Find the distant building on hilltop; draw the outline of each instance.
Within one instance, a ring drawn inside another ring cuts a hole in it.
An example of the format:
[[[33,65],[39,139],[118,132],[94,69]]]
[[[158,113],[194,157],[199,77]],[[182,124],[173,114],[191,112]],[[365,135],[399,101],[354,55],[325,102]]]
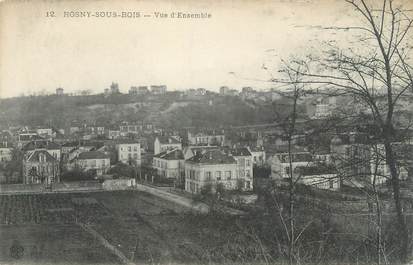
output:
[[[165,94],[167,90],[167,86],[165,85],[152,85],[150,86],[151,92],[152,94],[157,95],[161,95]]]
[[[141,86],[135,87],[137,86],[131,86],[130,91],[129,89],[129,94],[132,95],[144,95],[149,93],[148,87],[146,86]]]
[[[129,90],[129,95],[137,95],[138,93],[138,87],[134,86],[131,86]]]
[[[119,88],[119,87],[118,83],[112,82],[111,86],[110,87],[110,94],[118,94],[120,93]]]
[[[249,93],[254,91],[252,87],[243,87],[242,89],[242,93]]]
[[[64,95],[64,89],[62,88],[57,88],[56,91],[56,95],[60,96]]]
[[[228,94],[229,90],[229,87],[227,86],[221,86],[220,89],[220,95],[224,95]]]
[[[141,95],[148,94],[149,92],[149,90],[147,86],[139,86],[138,89],[137,93]]]

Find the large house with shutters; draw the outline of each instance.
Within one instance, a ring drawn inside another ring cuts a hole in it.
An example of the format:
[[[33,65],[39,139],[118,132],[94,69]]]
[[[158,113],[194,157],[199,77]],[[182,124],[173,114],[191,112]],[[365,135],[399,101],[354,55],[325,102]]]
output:
[[[120,162],[131,165],[140,166],[141,164],[141,146],[139,142],[140,141],[133,140],[129,140],[126,139],[122,140],[116,140],[115,144],[117,152],[117,157]]]
[[[157,172],[158,175],[165,178],[175,179],[178,183],[182,183],[184,179],[184,162],[185,164],[184,156],[182,150],[176,149],[174,150],[169,150],[162,152],[158,154],[153,157],[153,167]]]
[[[295,179],[295,169],[298,167],[307,167],[313,163],[313,158],[311,154],[305,149],[300,147],[294,147],[290,150],[291,156],[291,164],[292,172],[290,172],[290,155],[287,148],[280,148],[273,156],[271,160],[271,178],[275,180],[280,181],[290,178],[292,174]]]
[[[24,156],[23,161],[23,184],[35,184],[42,183],[49,184],[60,181],[59,175],[60,177],[59,161],[46,150],[44,149],[38,149],[31,152],[27,152]]]
[[[253,186],[253,157],[250,151],[246,148],[236,148],[229,150],[229,154],[233,156],[237,163],[237,178],[241,181],[242,189],[247,190],[252,190]]]
[[[204,131],[198,132],[194,132],[188,131],[188,141],[190,145],[206,145],[223,146],[225,141],[225,136],[223,133],[219,133],[215,131],[209,132],[202,132]]]
[[[62,147],[58,144],[54,142],[42,140],[43,141],[33,141],[29,142],[22,147],[22,151],[26,153],[30,153],[40,149],[46,150],[48,153],[58,161],[62,160],[61,159],[61,155]]]
[[[233,189],[237,188],[237,162],[234,157],[220,150],[214,150],[210,151],[207,151],[203,153],[199,153],[191,158],[185,161],[185,191],[192,193],[199,193],[202,189],[204,187],[208,185],[215,187],[220,184],[226,189]]]
[[[86,151],[88,152],[83,152],[81,153],[75,158],[71,161],[70,166],[71,168],[78,167],[85,171],[90,171],[94,172],[97,176],[104,174],[109,170],[110,166],[110,157],[107,155],[101,152],[97,151]]]

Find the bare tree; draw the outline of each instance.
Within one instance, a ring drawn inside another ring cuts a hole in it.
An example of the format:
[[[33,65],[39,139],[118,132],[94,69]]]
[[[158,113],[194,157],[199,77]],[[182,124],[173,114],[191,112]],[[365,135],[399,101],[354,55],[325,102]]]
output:
[[[287,92],[278,91],[281,95],[289,101],[288,111],[283,110],[282,113],[275,112],[277,120],[280,122],[280,126],[287,143],[288,165],[287,190],[288,188],[287,211],[287,217],[283,216],[282,212],[284,207],[280,203],[274,195],[273,197],[274,203],[279,212],[279,216],[282,223],[288,244],[287,251],[288,260],[289,264],[293,264],[299,262],[299,258],[296,245],[306,227],[302,228],[298,228],[296,222],[295,204],[296,198],[296,186],[300,180],[300,176],[294,173],[295,168],[293,164],[295,154],[293,148],[297,137],[299,137],[297,127],[297,121],[299,117],[299,110],[298,112],[299,101],[305,96],[306,92],[304,85],[300,82],[301,78],[301,66],[297,66],[298,68],[293,70],[288,67],[280,70],[291,83]]]
[[[411,97],[413,89],[412,62],[412,38],[411,31],[413,24],[412,12],[396,4],[394,0],[383,0],[378,5],[378,1],[358,0],[345,0],[361,18],[360,25],[342,28],[332,28],[336,30],[342,29],[361,32],[357,39],[360,44],[349,48],[341,48],[328,44],[328,48],[322,56],[309,56],[305,59],[289,63],[289,69],[301,75],[302,79],[296,82],[302,84],[315,85],[321,88],[329,95],[350,95],[367,110],[378,130],[377,135],[384,146],[385,160],[390,172],[392,190],[397,216],[397,224],[400,241],[400,259],[405,262],[408,256],[409,242],[408,228],[404,217],[400,191],[400,180],[392,144],[395,140],[396,130],[403,122],[403,117],[396,116],[398,105],[403,97]],[[278,79],[273,81],[284,83],[292,83],[289,79]],[[300,65],[306,71],[298,71],[296,65]]]

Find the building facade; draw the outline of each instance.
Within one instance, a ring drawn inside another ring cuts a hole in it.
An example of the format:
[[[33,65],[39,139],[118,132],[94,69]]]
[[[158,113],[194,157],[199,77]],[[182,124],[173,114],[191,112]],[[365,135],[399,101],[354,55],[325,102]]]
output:
[[[110,166],[110,157],[101,152],[95,151],[89,151],[81,153],[78,156],[71,161],[71,168],[78,167],[82,169],[84,171],[91,171],[97,175],[95,176],[99,176],[106,173],[109,170]]]
[[[188,132],[188,143],[191,145],[208,145],[223,146],[225,141],[225,135],[223,134],[219,134],[214,132],[210,133],[200,132],[196,133]]]
[[[39,149],[25,154],[23,160],[23,184],[37,184],[41,183],[50,184],[60,181],[60,176],[59,161],[52,156],[47,150],[43,149]]]
[[[141,164],[141,147],[139,142],[131,140],[120,140],[115,143],[117,153],[118,161],[122,162],[123,163],[131,165],[140,166]]]
[[[290,161],[288,153],[283,152],[274,154],[271,160],[271,178],[275,180],[283,180],[287,179],[291,177],[290,166]],[[310,153],[305,151],[296,151],[291,153],[291,162],[293,174],[293,179],[295,176],[295,169],[298,167],[306,167],[312,164],[313,159]]]
[[[175,138],[170,136],[159,136],[155,138],[154,145],[154,155],[156,155],[162,152],[164,152],[168,150],[172,150],[177,149],[182,150],[182,143]]]
[[[153,157],[153,168],[156,169],[158,175],[164,178],[174,179],[179,183],[183,183],[184,179],[184,171],[185,173],[184,164],[185,162],[182,150],[177,149],[173,150],[169,150],[162,152],[158,154]]]
[[[185,191],[192,193],[200,193],[203,188],[208,185],[215,187],[219,184],[223,186],[226,189],[237,189],[237,161],[232,157],[219,150],[214,150],[212,151],[208,151],[203,154],[197,155],[185,161]]]
[[[242,185],[242,190],[252,190],[253,188],[253,157],[249,150],[246,148],[236,148],[230,150],[230,155],[232,155],[235,160],[237,164],[237,177],[241,182],[237,183],[237,185]]]

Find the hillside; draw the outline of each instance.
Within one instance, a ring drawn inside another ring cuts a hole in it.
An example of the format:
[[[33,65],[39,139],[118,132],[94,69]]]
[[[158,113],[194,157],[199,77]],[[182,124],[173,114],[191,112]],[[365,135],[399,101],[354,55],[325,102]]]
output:
[[[197,100],[184,100],[174,95],[160,96],[133,96],[121,94],[106,97],[101,93],[100,95],[75,96],[45,96],[13,98],[0,100],[0,125],[4,127],[8,125],[27,125],[31,126],[48,125],[61,128],[68,125],[69,121],[76,120],[96,121],[101,124],[109,125],[122,120],[135,121],[145,121],[166,127],[178,127],[205,126],[209,127],[218,126],[251,124],[271,122],[275,119],[275,110],[284,112],[286,104],[276,103],[280,108],[274,108],[274,104],[267,103],[258,105],[250,102],[245,102],[236,97],[228,97],[210,96]]]

